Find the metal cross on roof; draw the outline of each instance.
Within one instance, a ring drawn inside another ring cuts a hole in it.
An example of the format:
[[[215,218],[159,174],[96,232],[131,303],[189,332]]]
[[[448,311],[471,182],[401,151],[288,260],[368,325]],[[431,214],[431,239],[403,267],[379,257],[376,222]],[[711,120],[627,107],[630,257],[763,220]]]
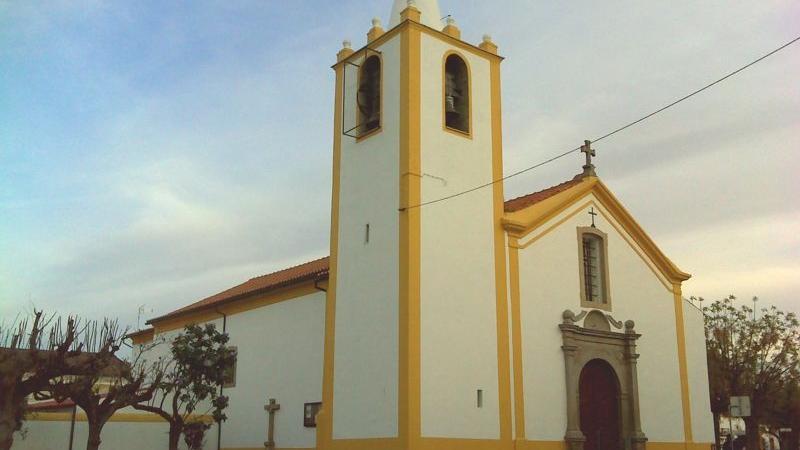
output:
[[[595,212],[593,206],[588,213],[591,217],[592,222],[591,227],[596,228],[595,221],[595,217],[599,214]]]
[[[586,139],[581,147],[581,152],[585,154],[586,159],[586,163],[583,167],[583,176],[596,176],[595,167],[592,162],[592,157],[596,156],[596,152],[591,146],[592,142]]]

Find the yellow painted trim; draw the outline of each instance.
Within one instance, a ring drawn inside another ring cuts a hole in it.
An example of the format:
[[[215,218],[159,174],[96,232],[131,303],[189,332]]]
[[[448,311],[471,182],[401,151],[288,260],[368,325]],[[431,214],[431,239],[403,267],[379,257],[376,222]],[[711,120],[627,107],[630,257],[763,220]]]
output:
[[[712,443],[704,443],[682,442],[671,442],[667,443],[653,442],[649,442],[646,444],[647,450],[711,450],[715,444]]]
[[[263,446],[259,447],[250,447],[246,448],[240,447],[233,448],[227,447],[223,447],[222,450],[263,450],[266,448]],[[275,450],[316,450],[313,448],[293,448],[284,447],[280,448],[276,448]]]
[[[521,210],[508,213],[506,213],[504,220],[504,224],[509,233],[521,239],[545,223],[556,217],[571,206],[573,204],[589,194],[597,183],[597,178],[587,178],[571,188]]]
[[[515,444],[516,450],[566,450],[567,448],[565,441],[540,441],[518,440]]]
[[[325,325],[325,340],[323,358],[323,381],[322,394],[323,404],[317,416],[316,443],[318,449],[330,449],[333,438],[334,371],[335,349],[335,321],[338,272],[339,225],[341,150],[342,132],[342,113],[343,95],[342,86],[344,74],[344,66],[340,65],[335,67],[336,79],[335,91],[332,178],[331,219],[330,240],[329,276],[326,302]]]
[[[442,129],[447,132],[463,138],[472,139],[473,121],[473,100],[472,77],[472,71],[468,60],[464,55],[457,51],[453,50],[449,50],[443,55],[442,62]],[[447,59],[452,55],[459,57],[464,63],[467,69],[467,76],[468,116],[468,131],[466,132],[453,128],[447,126],[446,119],[446,65]],[[502,183],[496,183],[497,186]]]
[[[504,194],[503,183],[494,183],[493,188],[493,213],[496,299],[497,352],[498,364],[499,436],[501,441],[507,444],[505,448],[512,448],[511,356],[511,346],[509,336],[509,302],[507,281],[506,236],[502,221],[504,214]],[[490,69],[492,136],[492,178],[496,180],[503,177],[502,105],[501,100],[501,84],[500,59],[491,60]],[[471,91],[472,75],[469,64],[463,55],[457,55],[464,60],[467,67]],[[472,130],[472,91],[470,93],[470,130]]]
[[[314,285],[314,281],[310,280],[297,285],[291,286],[253,297],[235,301],[219,306],[216,310],[208,309],[175,318],[153,323],[155,334],[161,334],[170,331],[183,328],[188,324],[208,322],[222,318],[220,312],[228,316],[234,315],[270,305],[320,292]]]
[[[413,208],[400,211],[399,253],[400,257],[399,310],[399,356],[398,428],[402,449],[417,449],[421,431],[421,383],[420,362],[421,358],[420,329],[420,298],[421,208]],[[421,200],[421,179],[413,174],[421,173],[420,147],[421,143],[421,35],[419,27],[408,26],[401,35],[401,56],[400,103],[401,107],[400,122],[400,208],[418,204]]]
[[[518,243],[516,248],[525,249],[534,243],[559,227],[579,213],[580,213],[587,207],[591,205],[596,205],[595,201],[590,200],[578,206],[572,213],[565,216],[542,231],[542,232],[527,240],[523,244],[519,244],[519,238],[515,237],[514,241]]]
[[[673,292],[673,287],[669,280],[669,277],[660,270],[651,259],[629,236],[626,230],[621,226],[617,224],[615,220],[604,212],[601,206],[592,201],[591,204],[597,207],[599,212],[604,218],[628,244],[632,248],[665,288],[668,292]],[[580,210],[575,212],[580,213]]]
[[[392,29],[383,33],[382,35],[358,50],[351,50],[350,54],[343,58],[337,58],[337,63],[332,66],[334,70],[339,66],[343,65],[346,61],[353,57],[353,55],[360,54],[368,47],[375,50],[405,29],[408,25],[404,22]]]
[[[357,87],[361,87],[361,79],[363,72],[363,66],[369,58],[377,57],[379,61],[380,71],[380,78],[379,82],[380,88],[379,123],[377,127],[362,135],[356,136],[356,142],[359,143],[375,135],[380,134],[383,130],[384,108],[384,62],[382,53],[377,53],[366,57],[362,62],[361,66],[358,71],[358,82]],[[356,104],[356,124],[358,124],[360,119],[360,112],[358,109],[358,104]],[[355,101],[358,102],[358,89],[356,89],[356,96]]]
[[[523,366],[522,351],[521,300],[519,270],[519,252],[516,239],[509,237],[509,266],[510,284],[512,344],[513,348],[514,401],[515,421],[515,440],[524,440],[526,436]]]
[[[496,53],[496,45],[494,48],[494,52],[466,42],[449,35],[443,32],[426,26],[420,23],[409,20],[406,20],[384,33],[372,42],[368,43],[369,47],[375,49],[382,45],[394,36],[399,34],[408,28],[415,28],[421,32],[445,42],[476,56],[481,57],[489,61],[496,60],[502,61],[504,58]],[[365,46],[357,50],[348,49],[348,52],[341,51],[337,57],[337,63],[331,67],[335,68],[343,63],[355,54],[357,54],[364,50],[367,46]]]
[[[682,271],[673,264],[657,246],[619,201],[597,177],[587,177],[583,181],[569,189],[543,201],[522,210],[506,214],[503,223],[509,234],[518,238],[522,238],[560,214],[589,194],[594,194],[597,199],[611,215],[633,239],[666,278],[672,283],[686,281],[692,276]]]
[[[448,24],[442,31],[443,33],[456,39],[461,39],[461,31],[457,26]]]
[[[683,309],[682,288],[680,283],[675,283],[673,287],[676,325],[677,345],[679,365],[679,372],[681,385],[682,405],[683,418],[684,438],[687,442],[693,442],[693,438],[690,389],[688,379],[688,367]]]
[[[503,58],[495,53],[493,53],[482,48],[468,43],[462,40],[449,35],[439,30],[434,29],[419,23],[412,23],[412,25],[420,29],[423,33],[439,39],[470,53],[486,59],[490,61],[502,61]]]
[[[617,232],[637,254],[665,288],[667,291],[672,292],[672,285],[666,276],[638,246],[628,237],[628,233],[609,216],[604,211],[600,205],[593,200],[589,200],[579,206],[571,213],[562,218],[557,222],[553,224],[540,233],[523,244],[519,244],[517,239],[514,239],[515,247],[519,249],[525,249],[557,228],[590,206],[594,206],[598,208],[599,213],[612,225]]]
[[[371,43],[380,37],[386,32],[383,28],[375,26],[371,28],[367,34],[367,37],[368,43]]]
[[[351,48],[342,48],[337,54],[337,61],[340,62],[344,61],[351,57],[354,53],[353,49]]]
[[[401,440],[398,438],[369,438],[365,439],[336,439],[331,442],[331,450],[404,450],[401,446]]]
[[[129,337],[130,337],[134,345],[141,345],[149,343],[154,340],[155,332],[154,327],[149,329],[143,330],[136,333],[132,333]]]
[[[509,444],[502,440],[484,439],[471,439],[449,438],[421,438],[420,450],[503,450],[509,448]]]
[[[498,52],[498,46],[494,43],[490,41],[483,41],[480,45],[479,43],[479,48],[485,51],[496,55]]]
[[[664,443],[660,442],[647,442],[646,446],[647,450],[711,450],[713,443],[674,442]],[[566,450],[568,445],[563,441],[536,441],[520,440],[515,443],[516,450]]]
[[[132,423],[163,423],[167,421],[159,415],[148,413],[115,413],[107,422]],[[27,415],[25,420],[37,422],[72,422],[72,412],[34,412]],[[203,416],[192,416],[187,420],[194,421],[203,421],[207,423],[213,423],[213,417],[205,415]],[[75,422],[88,422],[85,412],[78,412],[75,416]]]
[[[420,22],[421,18],[421,12],[414,5],[410,5],[401,12],[401,21],[407,21]]]

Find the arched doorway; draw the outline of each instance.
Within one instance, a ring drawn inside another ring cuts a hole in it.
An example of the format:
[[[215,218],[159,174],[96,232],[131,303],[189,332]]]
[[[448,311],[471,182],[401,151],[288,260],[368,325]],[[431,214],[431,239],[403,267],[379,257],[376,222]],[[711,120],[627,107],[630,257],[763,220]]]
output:
[[[580,427],[585,437],[584,450],[619,450],[623,448],[621,436],[620,393],[619,381],[612,367],[606,361],[595,359],[586,364],[581,373],[579,386],[580,406]]]

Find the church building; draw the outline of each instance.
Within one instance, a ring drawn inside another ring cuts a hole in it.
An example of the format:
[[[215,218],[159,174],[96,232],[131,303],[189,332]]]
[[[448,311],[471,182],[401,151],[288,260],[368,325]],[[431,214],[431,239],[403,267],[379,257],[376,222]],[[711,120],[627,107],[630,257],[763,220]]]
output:
[[[257,278],[148,322],[151,327],[132,335],[137,345],[177,335],[186,324],[212,322],[229,334],[238,356],[235,371],[223,392],[231,398],[226,422],[209,430],[206,448],[229,449],[414,450],[708,450],[714,440],[709,394],[702,313],[682,297],[681,284],[690,278],[664,254],[596,174],[590,141],[583,146],[584,165],[579,174],[566,174],[561,184],[510,201],[504,197],[500,52],[488,34],[478,45],[464,41],[454,19],[443,19],[436,0],[395,0],[387,28],[377,18],[359,49],[346,41],[335,62],[330,256]],[[115,441],[115,429],[137,429],[137,448],[164,447],[166,425],[131,412],[116,416],[103,433],[105,442]]]

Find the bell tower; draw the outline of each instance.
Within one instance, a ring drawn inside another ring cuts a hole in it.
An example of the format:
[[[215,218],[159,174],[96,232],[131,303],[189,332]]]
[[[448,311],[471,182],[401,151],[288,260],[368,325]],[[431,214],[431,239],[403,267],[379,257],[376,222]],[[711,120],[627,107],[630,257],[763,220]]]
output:
[[[318,418],[317,447],[328,450],[399,450],[482,444],[494,448],[512,449],[512,411],[505,236],[501,223],[504,206],[503,188],[502,179],[502,136],[500,76],[501,59],[489,35],[477,46],[464,41],[453,17],[442,18],[437,0],[395,0],[388,29],[376,18],[360,49],[347,40],[337,55],[334,116],[330,280],[327,303],[323,406]],[[489,187],[461,194],[486,183]]]

